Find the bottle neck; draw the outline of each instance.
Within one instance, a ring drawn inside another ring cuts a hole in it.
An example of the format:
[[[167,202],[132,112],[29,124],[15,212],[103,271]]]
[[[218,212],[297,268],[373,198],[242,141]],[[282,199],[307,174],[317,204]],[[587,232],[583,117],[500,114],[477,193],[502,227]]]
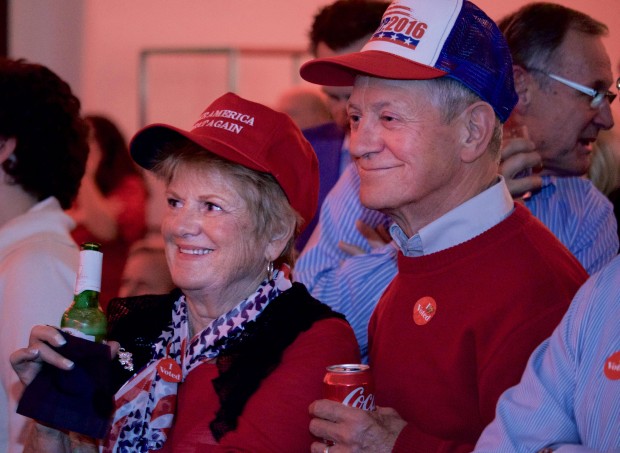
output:
[[[97,308],[99,305],[99,292],[92,290],[85,290],[78,294],[75,294],[73,300],[73,304],[75,308]]]
[[[80,263],[77,275],[74,296],[74,300],[82,306],[88,300],[94,299],[98,301],[99,294],[101,286],[102,258],[102,253],[97,250],[83,249],[80,253]]]

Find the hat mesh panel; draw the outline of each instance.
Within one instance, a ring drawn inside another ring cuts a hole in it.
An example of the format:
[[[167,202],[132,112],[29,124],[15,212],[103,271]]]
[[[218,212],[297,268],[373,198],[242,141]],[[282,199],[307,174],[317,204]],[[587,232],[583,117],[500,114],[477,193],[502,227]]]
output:
[[[492,20],[470,2],[465,2],[461,14],[467,19],[459,18],[440,54],[436,67],[449,72],[449,76],[463,83],[483,99],[491,104],[502,121],[506,120],[516,102],[512,72],[512,61],[509,50],[498,28]],[[492,41],[494,45],[480,45]]]

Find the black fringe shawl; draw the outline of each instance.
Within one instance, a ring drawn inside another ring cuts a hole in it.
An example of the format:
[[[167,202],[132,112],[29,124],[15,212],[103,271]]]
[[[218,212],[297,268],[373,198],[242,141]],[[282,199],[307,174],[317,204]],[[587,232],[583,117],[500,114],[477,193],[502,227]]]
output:
[[[271,373],[280,363],[284,350],[295,340],[300,333],[306,331],[318,320],[335,317],[345,319],[343,315],[335,312],[312,297],[302,284],[294,283],[292,288],[283,293],[269,304],[256,320],[248,324],[240,336],[233,338],[225,338],[226,348],[215,361],[220,375],[211,382],[222,404],[210,426],[215,439],[219,441],[226,433],[236,428],[238,418],[248,400],[260,386],[261,381]],[[134,365],[136,372],[152,359],[152,347],[163,330],[170,324],[173,304],[182,295],[178,289],[167,295],[152,295],[112,300],[108,308],[108,339],[118,341],[125,349],[133,354]],[[118,361],[113,360],[113,371],[115,391],[133,375],[121,367]]]

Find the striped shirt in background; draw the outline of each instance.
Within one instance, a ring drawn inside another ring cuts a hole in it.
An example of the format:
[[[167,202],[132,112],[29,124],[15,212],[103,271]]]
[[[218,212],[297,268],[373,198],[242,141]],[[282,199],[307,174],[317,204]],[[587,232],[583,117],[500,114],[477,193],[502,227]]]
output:
[[[619,244],[616,221],[612,205],[605,195],[596,188],[589,179],[578,177],[563,177],[543,176],[543,189],[536,193],[525,202],[528,209],[552,231],[555,235],[575,256],[590,275],[601,269],[618,254]]]
[[[498,402],[496,418],[484,431],[477,444],[475,453],[498,452],[535,452],[550,446],[556,452],[603,452],[620,451],[620,257],[616,257],[611,263],[590,278],[580,289],[563,319],[550,338],[541,344],[532,354],[520,383],[505,392]]]
[[[356,229],[355,222],[359,219],[373,227],[380,225],[388,227],[390,222],[388,217],[376,211],[366,209],[359,203],[359,178],[354,164],[350,164],[327,196],[321,208],[319,222],[297,262],[293,272],[294,280],[304,283],[313,296],[337,311],[344,314],[354,331],[359,344],[363,361],[367,360],[368,338],[367,331],[369,318],[383,291],[396,274],[397,270],[396,262],[397,250],[393,243],[372,250],[367,241]],[[340,250],[337,245],[340,240],[361,247],[368,254],[356,256],[352,256]]]

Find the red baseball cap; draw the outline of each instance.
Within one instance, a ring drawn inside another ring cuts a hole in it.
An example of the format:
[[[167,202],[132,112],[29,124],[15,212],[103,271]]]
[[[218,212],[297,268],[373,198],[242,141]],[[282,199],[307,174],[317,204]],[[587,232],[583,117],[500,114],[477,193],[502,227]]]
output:
[[[295,124],[286,114],[275,111],[261,104],[247,100],[233,93],[227,93],[217,99],[206,108],[189,132],[166,124],[154,124],[147,126],[136,133],[130,143],[130,153],[135,162],[145,169],[151,169],[165,144],[182,136],[220,157],[260,172],[271,174],[282,188],[290,204],[303,218],[302,230],[313,217],[318,205],[319,174],[317,157],[312,147]]]

